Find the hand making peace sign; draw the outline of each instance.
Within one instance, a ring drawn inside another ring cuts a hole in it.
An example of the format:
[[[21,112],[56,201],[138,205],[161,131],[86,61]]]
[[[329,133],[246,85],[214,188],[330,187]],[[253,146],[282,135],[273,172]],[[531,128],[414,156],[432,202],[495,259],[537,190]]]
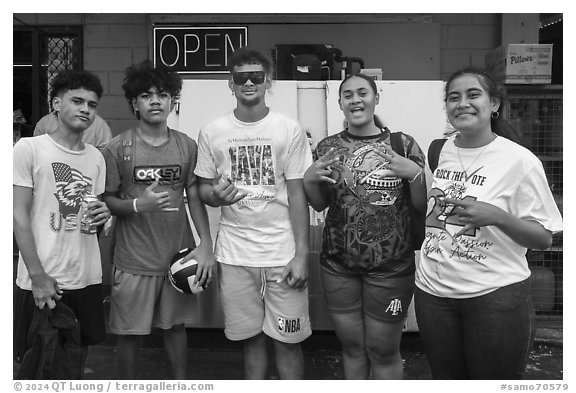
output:
[[[385,159],[388,163],[383,165],[382,169],[386,169],[390,170],[393,176],[408,179],[413,179],[420,173],[421,167],[415,162],[397,153],[388,146],[376,146],[373,151],[381,157]]]
[[[330,177],[332,170],[330,166],[336,164],[339,160],[339,156],[336,149],[332,147],[321,157],[312,164],[307,170],[304,176],[305,180],[314,183],[320,183],[325,182],[335,184],[337,181]]]

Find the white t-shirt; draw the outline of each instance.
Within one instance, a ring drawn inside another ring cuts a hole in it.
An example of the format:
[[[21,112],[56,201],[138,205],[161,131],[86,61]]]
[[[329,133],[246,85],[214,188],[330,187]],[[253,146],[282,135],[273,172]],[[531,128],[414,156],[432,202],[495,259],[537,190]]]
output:
[[[434,172],[432,185],[428,195],[428,208],[426,226],[426,237],[422,246],[416,273],[416,285],[421,289],[438,297],[466,298],[480,296],[504,286],[523,281],[531,275],[526,258],[527,249],[519,245],[494,225],[470,231],[456,239],[452,236],[464,227],[454,217],[447,215],[448,211],[441,208],[436,202],[438,197],[476,200],[490,203],[519,218],[538,222],[549,231],[557,232],[562,230],[562,218],[550,191],[542,164],[538,158],[527,149],[503,137],[498,137],[485,148],[460,149],[460,157],[453,137],[446,142],[441,152],[438,167]],[[467,179],[464,175],[463,164],[466,168]]]
[[[61,289],[79,289],[102,282],[102,271],[100,253],[97,236],[82,234],[80,230],[80,215],[78,214],[83,190],[89,190],[96,195],[103,194],[105,182],[105,163],[102,154],[93,146],[86,144],[82,151],[72,151],[58,144],[48,134],[36,137],[23,138],[13,147],[13,185],[33,188],[33,200],[30,214],[32,231],[39,258],[47,274],[56,279]],[[20,253],[16,283],[21,289],[31,290],[31,280]]]
[[[276,266],[285,266],[295,255],[295,242],[288,211],[287,180],[302,179],[305,171],[312,163],[312,154],[307,138],[298,123],[277,112],[271,110],[265,118],[255,123],[245,123],[238,120],[232,112],[204,126],[198,136],[198,159],[195,171],[196,176],[211,179],[222,173],[222,179],[228,179],[239,188],[248,193],[245,198],[231,206],[223,206],[215,248],[215,255],[218,261],[226,264],[257,267]]]

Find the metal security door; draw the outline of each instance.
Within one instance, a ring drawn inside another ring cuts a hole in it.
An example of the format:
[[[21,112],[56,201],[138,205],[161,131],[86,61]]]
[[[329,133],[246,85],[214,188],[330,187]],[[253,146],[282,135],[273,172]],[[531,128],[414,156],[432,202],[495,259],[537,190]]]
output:
[[[521,134],[524,145],[534,153],[542,162],[552,193],[561,212],[563,212],[563,87],[559,85],[544,85],[542,86],[508,86],[506,92],[508,97],[504,112],[507,121]],[[529,250],[527,257],[530,268],[532,272],[531,283],[534,304],[539,326],[551,327],[562,326],[563,316],[563,233],[554,235],[552,246],[546,250]]]
[[[32,26],[23,24],[23,26],[14,26],[13,39],[13,70],[14,92],[14,109],[21,109],[30,125],[34,124],[50,110],[48,97],[50,82],[57,73],[65,69],[82,69],[83,61],[83,43],[81,26]]]

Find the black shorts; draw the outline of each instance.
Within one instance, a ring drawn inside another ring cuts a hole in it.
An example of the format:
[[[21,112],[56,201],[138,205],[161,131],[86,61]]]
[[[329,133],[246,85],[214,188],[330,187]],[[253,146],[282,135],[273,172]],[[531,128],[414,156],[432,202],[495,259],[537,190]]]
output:
[[[65,290],[62,295],[61,301],[73,310],[80,325],[81,331],[81,341],[82,345],[93,345],[103,341],[106,337],[106,329],[105,325],[102,284],[95,284],[82,289],[74,290]],[[13,336],[14,344],[14,358],[19,361],[28,348],[27,341],[28,332],[34,313],[35,304],[32,291],[17,288],[15,293],[14,306]]]
[[[332,269],[327,266],[321,266],[321,280],[328,309],[333,313],[347,313],[361,311],[379,321],[394,322],[404,321],[407,316],[409,306],[412,300],[414,288],[414,273],[397,277],[383,277],[377,274],[364,274]]]

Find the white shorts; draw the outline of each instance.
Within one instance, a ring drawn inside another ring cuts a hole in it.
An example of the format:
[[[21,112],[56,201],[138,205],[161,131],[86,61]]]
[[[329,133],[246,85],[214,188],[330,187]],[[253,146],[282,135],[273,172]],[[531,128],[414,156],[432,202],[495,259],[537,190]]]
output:
[[[263,332],[270,337],[283,343],[300,343],[312,334],[308,307],[308,290],[297,290],[290,287],[284,282],[280,283],[276,282],[280,277],[284,267],[259,268],[229,265],[218,262],[221,304],[224,316],[225,332],[227,338],[231,340],[244,340],[255,336]]]

